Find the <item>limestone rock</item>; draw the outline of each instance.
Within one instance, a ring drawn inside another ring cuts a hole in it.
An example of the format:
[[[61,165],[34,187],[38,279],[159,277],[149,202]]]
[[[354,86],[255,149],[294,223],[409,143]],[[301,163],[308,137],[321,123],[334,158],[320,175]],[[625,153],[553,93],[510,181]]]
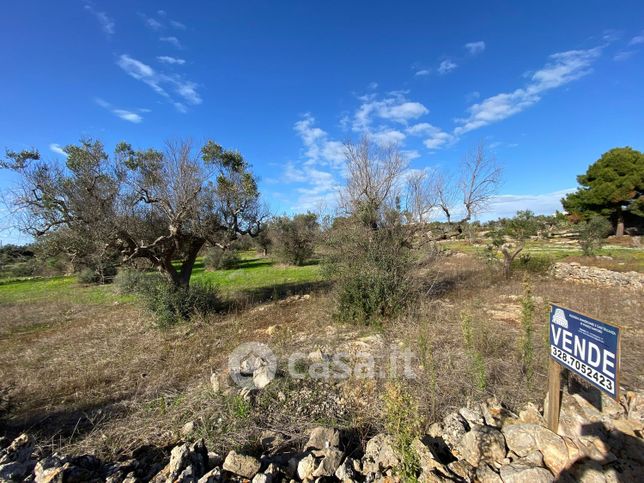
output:
[[[472,465],[477,467],[481,460],[492,462],[501,462],[506,455],[504,435],[498,429],[488,426],[484,426],[474,425],[472,430],[465,434],[457,447],[458,454]]]
[[[498,473],[493,470],[488,464],[481,464],[476,470],[476,480],[482,483],[502,483],[502,480]]]
[[[307,455],[307,456],[300,460],[297,466],[297,475],[302,481],[312,479],[313,473],[316,469],[316,465],[315,458],[312,454]]]
[[[335,477],[339,480],[344,483],[351,483],[356,481],[358,472],[354,469],[354,460],[351,458],[346,458],[342,464],[340,464],[335,472]]]
[[[468,428],[465,419],[457,413],[450,413],[443,419],[442,426],[442,434],[440,435],[452,452],[456,448],[460,441],[467,431]]]
[[[459,409],[459,413],[467,422],[470,426],[475,424],[479,425],[483,425],[484,421],[483,416],[479,408],[472,408],[472,409],[464,407]]]
[[[545,420],[538,409],[537,406],[532,403],[528,403],[519,413],[519,419],[522,423],[526,423],[535,424],[545,425]]]
[[[568,448],[563,438],[542,426],[531,424],[516,424],[503,427],[503,430],[508,448],[520,456],[527,456],[531,451],[539,450],[543,455],[545,466],[555,474],[559,474],[566,466],[569,458],[568,453]]]
[[[216,467],[206,473],[200,478],[199,477],[198,483],[218,483],[223,481],[222,471],[220,467]]]
[[[223,464],[223,469],[229,472],[243,477],[251,480],[259,470],[261,466],[261,462],[252,456],[242,455],[234,451],[230,451],[226,457]]]
[[[338,430],[331,428],[317,427],[312,430],[308,441],[305,447],[305,450],[312,449],[320,449],[334,448],[338,447],[340,436]]]
[[[500,468],[500,476],[503,483],[550,483],[554,481],[554,477],[547,469],[518,463],[513,463]]]
[[[329,476],[333,476],[338,468],[342,459],[343,453],[339,450],[331,448],[323,450],[323,457],[318,466],[313,473],[312,476],[316,478],[319,477]]]
[[[400,462],[391,436],[383,434],[378,434],[367,442],[365,454],[363,460],[363,473],[377,473],[388,469],[397,467]]]

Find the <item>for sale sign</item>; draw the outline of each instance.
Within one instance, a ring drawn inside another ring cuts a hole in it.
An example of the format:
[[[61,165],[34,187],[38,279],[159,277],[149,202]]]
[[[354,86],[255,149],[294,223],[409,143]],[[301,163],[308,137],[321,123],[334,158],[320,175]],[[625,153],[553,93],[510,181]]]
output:
[[[550,356],[564,367],[571,370],[613,398],[618,400],[619,384],[620,328],[594,319],[565,308],[552,305],[550,316]]]

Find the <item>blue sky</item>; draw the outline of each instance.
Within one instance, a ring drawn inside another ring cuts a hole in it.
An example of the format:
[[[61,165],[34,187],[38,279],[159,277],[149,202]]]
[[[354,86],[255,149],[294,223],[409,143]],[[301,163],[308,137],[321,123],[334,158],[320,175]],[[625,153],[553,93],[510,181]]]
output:
[[[0,20],[0,57],[4,69],[0,78],[0,148],[38,147],[44,157],[62,158],[58,148],[86,136],[101,139],[110,149],[122,139],[138,147],[161,147],[164,140],[190,137],[197,143],[210,138],[245,155],[260,178],[263,195],[275,214],[330,206],[342,176],[342,142],[368,133],[378,142],[397,141],[409,157],[411,168],[454,170],[467,150],[484,140],[504,169],[504,184],[487,217],[511,214],[526,207],[542,213],[553,213],[563,192],[575,187],[575,177],[609,148],[627,145],[644,149],[644,4],[640,1],[445,2],[317,1],[162,2],[78,0],[5,2]],[[6,208],[0,208],[0,241],[20,241]],[[0,172],[0,187],[5,195],[16,180],[8,172]]]

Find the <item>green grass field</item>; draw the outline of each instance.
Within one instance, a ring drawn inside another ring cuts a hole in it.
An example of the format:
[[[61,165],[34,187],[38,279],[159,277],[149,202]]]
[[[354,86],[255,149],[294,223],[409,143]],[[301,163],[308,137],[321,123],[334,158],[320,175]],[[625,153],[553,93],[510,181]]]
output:
[[[596,255],[612,258],[614,260],[594,260],[590,257],[584,257],[580,248],[574,245],[565,245],[553,243],[546,240],[532,240],[527,242],[522,254],[540,255],[550,257],[554,262],[563,261],[578,261],[584,264],[598,265],[616,271],[633,271],[644,272],[644,249],[638,248],[629,248],[607,245],[598,250]],[[484,256],[485,244],[474,244],[461,240],[443,242],[442,246],[450,250]]]
[[[199,258],[194,268],[191,282],[212,284],[225,297],[229,298],[239,294],[270,296],[274,292],[284,293],[301,289],[307,286],[321,281],[320,268],[316,260],[305,266],[292,266],[280,264],[271,258],[258,257],[252,250],[241,254],[242,261],[234,269],[210,271],[205,269],[203,258]],[[116,302],[129,302],[135,300],[135,296],[118,294],[113,286],[81,285],[74,276],[58,276],[60,277],[12,279],[0,280],[0,303],[23,303],[48,299],[95,304],[104,304]]]
[[[221,270],[206,270],[202,259],[197,259],[191,281],[198,283],[211,283],[227,296],[236,293],[271,290],[283,287],[294,287],[318,282],[322,279],[318,262],[314,260],[309,264],[302,266],[283,265],[268,257],[259,257],[252,250],[241,254],[241,261],[236,268]]]

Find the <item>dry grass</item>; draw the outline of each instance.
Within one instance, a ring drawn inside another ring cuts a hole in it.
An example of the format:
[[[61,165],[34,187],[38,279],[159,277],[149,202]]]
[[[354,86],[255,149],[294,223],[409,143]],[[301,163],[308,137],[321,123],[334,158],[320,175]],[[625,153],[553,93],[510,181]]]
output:
[[[295,350],[306,353],[320,348],[324,353],[369,351],[379,357],[378,366],[388,375],[387,356],[392,348],[410,348],[419,358],[414,362],[417,378],[406,382],[407,390],[419,408],[424,426],[430,424],[447,411],[495,395],[513,408],[529,400],[542,403],[546,384],[548,302],[554,302],[618,324],[623,326],[622,385],[643,387],[644,328],[640,317],[643,312],[641,293],[573,284],[537,277],[530,278],[535,300],[534,329],[535,375],[530,386],[522,375],[519,342],[521,338],[520,303],[523,290],[522,274],[509,281],[471,255],[444,257],[434,269],[422,270],[423,285],[416,310],[383,327],[382,331],[333,323],[328,293],[314,293],[310,300],[239,308],[232,312],[198,320],[166,330],[156,329],[149,315],[132,303],[85,303],[47,299],[4,303],[0,318],[0,399],[7,398],[8,405],[0,403],[0,414],[9,434],[28,429],[37,434],[42,445],[72,453],[90,452],[109,457],[149,444],[165,447],[181,439],[180,427],[192,420],[197,426],[190,438],[205,437],[214,449],[268,450],[263,438],[269,432],[273,440],[268,449],[299,444],[308,427],[322,423],[345,428],[358,440],[383,428],[383,379],[372,380],[353,377],[348,381],[298,381],[281,375],[250,404],[237,396],[214,394],[209,385],[210,374],[225,367],[229,352],[242,341],[267,342],[280,358],[280,367],[284,369],[288,355]],[[463,316],[471,319],[472,345],[483,361],[486,387],[477,384],[471,348],[466,346],[463,335]]]

